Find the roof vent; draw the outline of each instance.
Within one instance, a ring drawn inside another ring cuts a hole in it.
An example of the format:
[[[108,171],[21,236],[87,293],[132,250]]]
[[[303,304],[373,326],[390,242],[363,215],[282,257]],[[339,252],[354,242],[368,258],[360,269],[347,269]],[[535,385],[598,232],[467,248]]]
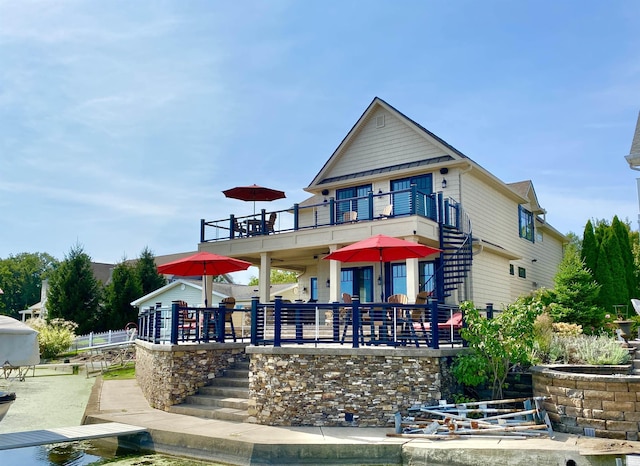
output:
[[[381,115],[377,115],[376,118],[376,126],[377,128],[381,128],[385,126],[385,115],[383,114]]]

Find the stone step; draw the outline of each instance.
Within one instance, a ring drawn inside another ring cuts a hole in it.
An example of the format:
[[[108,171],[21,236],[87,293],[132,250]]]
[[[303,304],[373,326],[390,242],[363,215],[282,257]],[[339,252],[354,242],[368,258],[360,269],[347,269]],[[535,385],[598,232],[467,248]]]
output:
[[[248,380],[249,375],[249,371],[248,369],[236,368],[232,368],[234,369],[229,369],[225,370],[223,374],[223,378],[229,377],[230,378],[243,378]]]
[[[219,408],[230,408],[242,410],[247,410],[249,400],[246,398],[239,398],[218,396],[200,395],[196,395],[188,396],[185,404],[205,406]]]
[[[244,409],[239,409],[223,407],[213,408],[209,406],[192,404],[182,404],[169,407],[169,412],[177,414],[181,414],[203,418],[239,422],[244,422],[249,416],[248,411]]]
[[[249,384],[248,376],[243,378],[229,377],[223,376],[221,377],[217,377],[212,379],[209,386],[222,387],[243,387],[248,388]]]
[[[229,397],[234,398],[242,398],[249,399],[249,392],[248,387],[239,387],[217,386],[204,386],[199,389],[198,393],[207,396]]]
[[[635,369],[640,369],[640,359],[635,359],[632,362],[634,370]]]

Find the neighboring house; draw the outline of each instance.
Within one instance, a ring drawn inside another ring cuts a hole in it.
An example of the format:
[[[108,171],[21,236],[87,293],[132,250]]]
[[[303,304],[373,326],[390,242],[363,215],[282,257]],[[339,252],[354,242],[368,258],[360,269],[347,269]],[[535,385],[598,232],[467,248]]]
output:
[[[40,301],[28,307],[27,309],[19,311],[19,313],[23,322],[27,319],[32,318],[46,318],[47,314],[47,310],[46,306],[48,289],[48,280],[43,280],[41,286],[41,294]],[[94,277],[100,282],[103,287],[110,283],[113,269],[115,266],[112,264],[91,262],[91,267]]]
[[[259,268],[261,303],[269,299],[268,281],[271,266],[299,273],[300,298],[336,302],[344,291],[359,296],[364,302],[379,299],[383,286],[385,297],[398,292],[407,294],[412,302],[419,290],[431,291],[440,302],[454,304],[471,299],[479,306],[492,302],[497,309],[540,287],[551,287],[567,238],[546,222],[546,211],[540,206],[531,180],[507,184],[446,142],[380,99],[375,98],[305,190],[313,196],[287,210],[278,212],[277,228],[254,236],[237,236],[232,226],[245,220],[240,217],[202,222],[200,249],[250,261]],[[441,248],[443,252],[439,257],[386,263],[382,272],[378,263],[344,263],[322,260],[329,252],[379,233]],[[269,215],[263,210],[259,216],[264,226]]]

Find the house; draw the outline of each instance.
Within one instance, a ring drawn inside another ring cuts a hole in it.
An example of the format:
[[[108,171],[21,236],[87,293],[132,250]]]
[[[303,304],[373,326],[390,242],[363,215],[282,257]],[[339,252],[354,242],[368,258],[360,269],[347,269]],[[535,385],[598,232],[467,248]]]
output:
[[[551,287],[567,238],[546,221],[546,211],[539,203],[532,180],[507,184],[451,145],[376,96],[305,189],[311,197],[278,214],[277,228],[248,236],[234,236],[234,225],[246,219],[232,215],[228,218],[211,221],[202,220],[200,249],[249,261],[259,268],[260,301],[268,302],[270,267],[298,272],[300,299],[337,302],[343,292],[359,296],[362,301],[375,301],[375,297],[404,293],[413,300],[419,291],[430,291],[441,303],[454,304],[471,299],[479,306],[492,302],[497,309],[540,287]],[[374,263],[343,263],[323,259],[329,252],[376,234],[384,234],[442,249],[438,257],[397,261],[382,264]],[[256,217],[265,225],[271,214],[263,210]]]

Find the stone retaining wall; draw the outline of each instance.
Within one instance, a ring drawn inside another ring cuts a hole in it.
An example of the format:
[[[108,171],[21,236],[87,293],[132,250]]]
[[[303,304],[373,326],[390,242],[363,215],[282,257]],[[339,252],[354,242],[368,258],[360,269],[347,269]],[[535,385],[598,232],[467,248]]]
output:
[[[567,433],[585,435],[585,428],[594,428],[596,437],[632,440],[638,440],[638,431],[640,427],[640,377],[628,375],[601,375],[572,373],[556,370],[551,366],[532,367],[533,396],[546,396],[551,398],[544,405],[555,430]]]
[[[183,402],[187,396],[193,394],[210,380],[222,374],[223,370],[245,355],[244,350],[245,344],[237,343],[220,343],[173,345],[152,344],[138,340],[136,344],[136,378],[146,399],[152,407],[166,411],[171,406]]]
[[[293,347],[247,347],[247,352],[250,356],[250,402],[249,413],[252,421],[260,424],[282,426],[392,426],[395,412],[404,412],[415,403],[425,403],[451,397],[451,392],[455,390],[449,371],[452,357],[460,350],[450,349],[439,350],[392,348],[335,348]]]

